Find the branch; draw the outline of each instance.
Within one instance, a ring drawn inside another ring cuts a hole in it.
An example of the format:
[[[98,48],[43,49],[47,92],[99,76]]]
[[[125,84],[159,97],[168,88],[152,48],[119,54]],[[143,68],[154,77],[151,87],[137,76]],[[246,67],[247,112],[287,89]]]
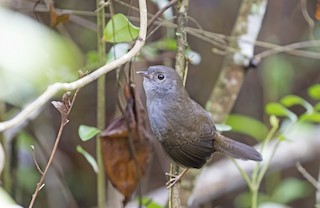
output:
[[[185,55],[185,51],[187,44],[187,32],[186,30],[188,17],[187,19],[187,13],[189,4],[189,0],[179,0],[178,5],[178,12],[177,17],[178,15],[176,34],[176,40],[177,46],[176,59],[175,68],[178,73],[183,80],[185,80],[185,76],[187,75],[186,60]],[[181,207],[180,192],[180,183],[176,183],[174,186],[170,187],[169,192],[169,208],[172,208]],[[170,168],[170,175],[180,174],[179,165],[175,164],[176,163],[171,163]],[[172,178],[171,176],[170,179]]]
[[[60,101],[53,101],[52,103],[59,112],[60,112],[61,116],[60,126],[54,145],[47,164],[44,171],[42,171],[38,164],[33,151],[33,156],[35,164],[37,168],[41,175],[40,181],[37,184],[36,189],[32,197],[31,201],[28,208],[32,208],[35,202],[37,196],[40,191],[44,186],[43,182],[48,171],[50,166],[52,163],[60,141],[63,130],[66,124],[69,122],[67,118],[70,113],[72,108],[74,104],[75,99],[80,88],[78,88],[74,94],[74,95],[71,101],[70,96],[70,92],[66,92],[63,96],[62,98],[62,102]],[[33,150],[33,145],[32,147],[32,152]]]
[[[310,173],[302,166],[300,162],[297,162],[296,165],[297,170],[298,170],[309,183],[314,186],[315,189],[318,189],[318,183],[316,179],[310,175]]]
[[[145,42],[147,27],[147,15],[146,0],[139,0],[140,12],[140,30],[139,35],[134,46],[128,53],[117,59],[101,67],[95,71],[88,75],[76,81],[69,83],[56,83],[49,86],[47,90],[20,112],[20,113],[10,120],[2,122],[0,122],[0,132],[5,130],[16,126],[20,124],[27,119],[31,117],[33,113],[40,109],[40,107],[47,103],[53,96],[61,90],[67,91],[71,91],[84,86],[94,81],[102,75],[107,73],[129,61],[140,51],[143,46]]]
[[[231,110],[237,97],[243,82],[245,70],[254,54],[254,44],[248,43],[242,40],[255,42],[259,32],[265,12],[267,4],[267,0],[244,0],[240,8],[239,15],[237,19],[233,30],[231,36],[239,37],[235,40],[230,42],[229,46],[232,48],[236,48],[238,52],[234,53],[229,53],[225,58],[219,78],[215,87],[206,105],[206,109],[212,114],[214,122],[222,123]]]
[[[161,14],[162,16],[162,12],[163,13],[169,8],[174,5],[179,1],[177,0],[173,0],[171,1],[157,12],[150,20],[148,23],[148,30],[151,27],[155,20],[160,17]]]
[[[97,134],[96,141],[96,159],[98,167],[97,178],[97,207],[102,208],[106,207],[106,183],[104,166],[103,161],[102,149],[101,138]],[[103,38],[103,32],[105,25],[105,1],[96,0],[97,26],[97,50],[98,54],[99,62],[102,66],[106,61],[105,55],[106,53],[106,44]],[[103,129],[105,126],[105,75],[103,75],[98,78],[97,85],[97,108],[96,112],[97,126],[98,129]]]

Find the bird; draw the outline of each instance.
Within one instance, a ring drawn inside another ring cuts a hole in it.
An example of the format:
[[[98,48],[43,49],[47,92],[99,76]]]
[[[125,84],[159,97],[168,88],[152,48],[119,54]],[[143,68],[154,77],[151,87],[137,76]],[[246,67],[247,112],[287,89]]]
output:
[[[146,96],[146,105],[148,118],[152,132],[161,145],[167,156],[175,163],[182,167],[186,168],[182,173],[167,183],[168,188],[172,186],[183,177],[189,168],[202,168],[210,158],[213,153],[218,152],[233,158],[245,160],[262,161],[262,155],[252,147],[240,142],[231,139],[219,133],[216,128],[211,116],[204,108],[192,99],[190,97],[183,84],[183,82],[177,71],[170,67],[161,65],[150,66],[146,71],[137,71],[137,74],[143,77],[143,86]]]

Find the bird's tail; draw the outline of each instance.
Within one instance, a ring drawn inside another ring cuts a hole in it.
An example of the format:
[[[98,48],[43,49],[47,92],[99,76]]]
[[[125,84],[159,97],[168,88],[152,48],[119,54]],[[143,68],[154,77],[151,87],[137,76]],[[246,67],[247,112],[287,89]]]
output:
[[[214,141],[214,147],[215,151],[217,151],[234,158],[238,159],[247,160],[262,161],[262,157],[260,153],[256,151],[253,147],[247,145],[234,140],[228,138],[218,133],[217,132]]]

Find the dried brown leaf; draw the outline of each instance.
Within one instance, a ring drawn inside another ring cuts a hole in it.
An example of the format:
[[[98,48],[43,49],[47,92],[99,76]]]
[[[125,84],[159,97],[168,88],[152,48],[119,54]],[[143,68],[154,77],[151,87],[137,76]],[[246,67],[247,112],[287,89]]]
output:
[[[112,184],[128,199],[136,189],[141,179],[145,174],[148,162],[150,158],[151,150],[150,141],[151,137],[147,129],[146,120],[146,113],[139,99],[136,99],[134,87],[130,86],[125,88],[125,96],[127,100],[127,105],[123,116],[114,120],[101,135],[105,170]]]

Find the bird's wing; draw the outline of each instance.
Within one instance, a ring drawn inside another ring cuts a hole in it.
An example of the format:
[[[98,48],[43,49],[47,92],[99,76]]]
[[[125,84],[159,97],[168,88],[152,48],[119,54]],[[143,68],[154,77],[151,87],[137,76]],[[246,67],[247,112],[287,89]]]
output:
[[[175,147],[167,148],[166,147],[166,151],[173,161],[174,161],[180,165],[185,167],[192,168],[201,168],[206,162],[210,157],[213,151],[213,142],[212,138],[207,137],[209,138],[203,138],[197,142],[187,143],[181,144]]]
[[[189,105],[184,111],[185,119],[180,119],[179,124],[180,127],[183,132],[177,132],[176,139],[171,140],[172,143],[168,144],[166,151],[171,158],[176,162],[181,165],[187,167],[197,168],[201,168],[206,162],[210,157],[213,152],[214,148],[214,142],[213,137],[215,132],[215,128],[213,122],[208,114],[201,106],[191,99]],[[182,135],[184,139],[178,139]],[[174,133],[170,134],[175,137]]]

